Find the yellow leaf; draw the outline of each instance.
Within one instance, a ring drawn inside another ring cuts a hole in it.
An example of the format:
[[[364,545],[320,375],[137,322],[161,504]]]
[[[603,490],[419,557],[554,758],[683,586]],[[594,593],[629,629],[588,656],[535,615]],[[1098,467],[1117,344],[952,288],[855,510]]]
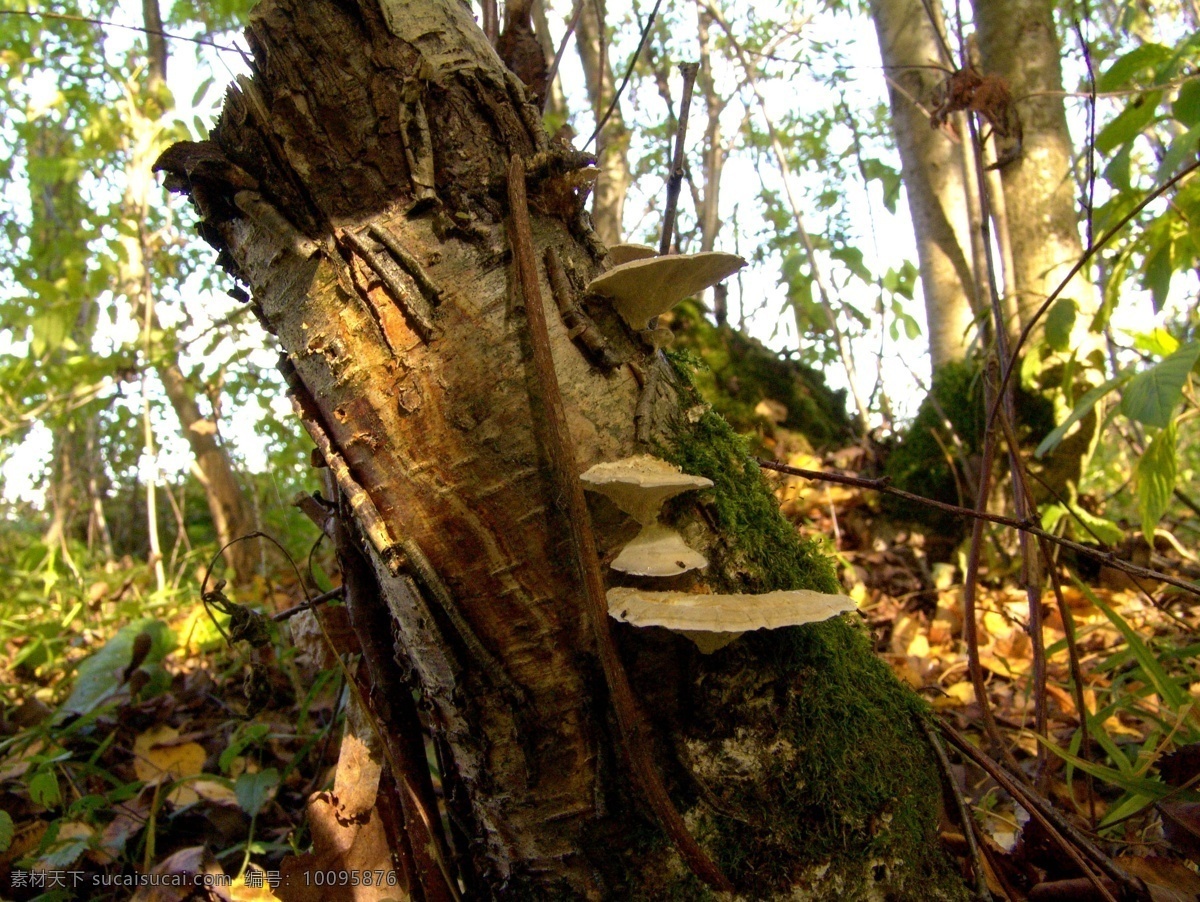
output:
[[[137,778],[147,783],[170,783],[201,773],[206,754],[202,746],[194,742],[178,742],[179,732],[168,726],[157,726],[139,735],[134,742],[134,767]],[[177,806],[194,803],[200,796],[186,784],[175,788],[167,798]]]

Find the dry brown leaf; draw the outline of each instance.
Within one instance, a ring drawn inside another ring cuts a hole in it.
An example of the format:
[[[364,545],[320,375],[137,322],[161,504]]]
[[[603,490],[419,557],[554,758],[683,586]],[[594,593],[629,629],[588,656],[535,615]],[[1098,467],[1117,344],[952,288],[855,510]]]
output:
[[[176,852],[151,869],[150,874],[180,876],[187,878],[178,885],[163,883],[141,886],[131,898],[131,902],[192,902],[196,900],[220,900],[232,902],[229,886],[223,884],[224,872],[214,855],[201,845],[183,849]],[[195,882],[199,877],[200,883]]]
[[[382,769],[382,755],[378,747],[378,740],[367,716],[353,698],[348,708],[347,728],[341,744],[334,780],[334,796],[342,821],[366,822],[375,806]]]
[[[1160,856],[1138,857],[1125,855],[1115,858],[1114,862],[1126,872],[1145,881],[1150,889],[1154,902],[1192,902],[1200,896],[1200,875],[1186,867],[1182,862]]]
[[[406,891],[398,885],[376,884],[369,886],[340,886],[335,889],[310,885],[304,874],[316,871],[380,872],[397,877],[383,825],[377,808],[372,809],[367,824],[346,823],[339,819],[338,807],[329,793],[320,793],[311,797],[306,812],[313,840],[313,852],[303,855],[286,857],[281,864],[282,881],[276,889],[276,894],[282,902],[377,902],[406,897]]]

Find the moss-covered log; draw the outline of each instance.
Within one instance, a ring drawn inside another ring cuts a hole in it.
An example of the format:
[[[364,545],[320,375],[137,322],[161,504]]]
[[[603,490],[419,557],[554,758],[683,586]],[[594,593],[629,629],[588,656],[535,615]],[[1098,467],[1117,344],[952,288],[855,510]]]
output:
[[[255,313],[279,342],[295,405],[337,483],[343,510],[352,516],[408,681],[373,670],[374,693],[418,691],[440,755],[445,797],[460,854],[444,860],[478,896],[501,898],[701,898],[705,891],[662,835],[630,778],[587,626],[561,505],[548,467],[540,389],[533,375],[521,304],[542,303],[579,466],[654,450],[715,481],[715,488],[669,506],[667,515],[714,563],[699,577],[685,575],[657,588],[835,588],[832,566],[818,548],[796,539],[731,429],[705,405],[662,354],[642,344],[603,301],[586,298],[582,288],[608,264],[582,210],[580,154],[548,143],[537,114],[458,0],[267,1],[255,13],[248,33],[256,73],[230,88],[219,124],[207,142],[173,147],[160,162],[174,186],[189,192],[222,259],[252,290]],[[678,635],[623,626],[612,630],[652,729],[657,765],[693,834],[748,898],[812,896],[956,895],[960,891],[937,849],[938,778],[914,721],[921,707],[872,656],[860,628],[849,619],[746,638],[707,658]],[[555,249],[573,291],[613,357],[599,362],[564,326],[543,280],[543,298],[520,297],[506,222],[505,169],[513,153],[526,158],[537,250]],[[599,498],[591,505],[601,558],[612,558],[637,525]]]

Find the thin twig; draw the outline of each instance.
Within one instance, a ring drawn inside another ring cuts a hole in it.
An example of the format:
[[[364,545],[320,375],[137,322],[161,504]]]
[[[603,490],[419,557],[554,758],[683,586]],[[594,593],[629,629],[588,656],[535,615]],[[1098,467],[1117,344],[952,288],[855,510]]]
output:
[[[1112,568],[1140,577],[1166,583],[1200,597],[1200,585],[1184,581],[1158,571],[1142,567],[1119,559],[1111,552],[1103,552],[1050,533],[1031,522],[941,502],[891,487],[887,480],[858,477],[794,467],[763,459],[757,459],[760,467],[815,480],[826,481],[877,491],[960,516],[991,522],[1025,532],[1086,556]]]
[[[275,614],[270,618],[275,622],[283,622],[305,611],[313,609],[328,602],[342,598],[345,590],[341,585],[312,599],[289,608]]]
[[[969,674],[980,711],[985,733],[998,752],[1016,773],[1023,775],[1000,733],[987,691],[979,649],[978,628],[976,616],[976,598],[978,587],[978,577],[982,555],[983,531],[983,518],[976,518],[973,523],[963,582],[962,600],[963,608],[963,639],[966,648]],[[985,434],[976,500],[978,511],[985,512],[991,489],[996,444],[994,431]]]
[[[977,837],[978,826],[971,814],[963,794],[956,781],[943,744],[930,724],[924,717],[917,717],[918,722],[937,758],[945,782],[954,799],[975,878],[975,893],[980,902],[991,902],[992,896],[988,888],[980,847]]]
[[[972,745],[943,719],[938,725],[950,741],[964,756],[970,759],[991,777],[1039,822],[1055,842],[1059,844],[1106,899],[1116,901],[1083,860],[1083,854],[1121,889],[1124,897],[1132,899],[1150,899],[1149,893],[1141,880],[1126,873],[1119,868],[1084,835],[1037,793],[1026,790],[1001,766]]]
[[[617,105],[621,96],[631,77],[636,64],[648,40],[650,32],[661,4],[663,0],[656,0],[655,4],[643,29],[636,49],[630,60],[622,81],[605,113],[598,122],[592,135],[583,146],[584,150],[595,141],[611,116]]]
[[[1063,595],[1061,579],[1056,565],[1050,553],[1049,543],[1039,538],[1042,556],[1046,561],[1066,640],[1074,700],[1079,718],[1081,734],[1081,757],[1088,762],[1092,761],[1090,728],[1083,684],[1083,676],[1073,617]],[[1097,823],[1094,784],[1094,778],[1090,772],[1085,771],[1085,783],[1087,795],[1089,824],[1094,831]],[[1071,797],[1074,802],[1074,790],[1070,789]]]
[[[160,30],[114,22],[97,18],[32,10],[0,10],[0,16],[23,16],[91,24],[107,28],[114,28],[144,33],[169,39],[188,42],[204,46],[208,46],[221,51],[236,53],[244,57],[244,51],[234,46],[223,45],[206,39],[189,37]]]
[[[543,103],[543,113],[547,107],[551,96],[551,87],[556,76],[569,41],[577,26],[586,0],[576,0],[569,23],[547,72],[546,79],[547,88]]]
[[[692,95],[699,67],[698,63],[682,63],[679,67],[683,82],[681,102],[675,137],[674,155],[668,181],[659,251],[660,255],[669,254],[673,237],[677,206],[684,175],[684,149]]]
[[[653,761],[648,744],[648,727],[640,714],[611,633],[604,583],[589,513],[552,356],[539,279],[525,187],[525,166],[519,155],[514,155],[510,162],[508,192],[511,222],[510,236],[529,327],[531,351],[546,417],[547,448],[558,495],[565,500],[574,554],[582,582],[584,600],[620,732],[631,766],[631,776],[690,869],[718,891],[732,892],[733,887],[692,836],[667,793],[662,777]]]

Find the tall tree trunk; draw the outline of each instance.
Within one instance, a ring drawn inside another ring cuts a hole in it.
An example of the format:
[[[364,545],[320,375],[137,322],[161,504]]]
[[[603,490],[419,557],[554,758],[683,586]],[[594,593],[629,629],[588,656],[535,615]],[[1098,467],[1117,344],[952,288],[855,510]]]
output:
[[[69,167],[34,168],[29,174],[30,188],[29,271],[37,276],[28,289],[36,299],[36,312],[32,325],[32,355],[43,359],[44,372],[52,373],[59,369],[69,355],[90,347],[95,319],[95,305],[89,301],[75,302],[63,287],[77,261],[64,258],[64,247],[72,245],[71,229],[78,227],[83,208],[78,180]],[[93,404],[78,409],[55,412],[49,424],[53,434],[52,462],[48,491],[51,519],[43,538],[51,563],[60,555],[73,568],[67,541],[85,538],[86,511],[90,508],[85,475],[93,466],[85,437],[97,413]],[[30,159],[52,160],[69,157],[71,137],[46,118],[31,141]],[[60,389],[48,381],[44,393],[50,397]]]
[[[713,492],[671,510],[671,518],[712,560],[707,571],[669,583],[682,590],[836,589],[832,566],[813,545],[798,541],[729,428],[702,405],[679,371],[626,327],[608,303],[585,299],[580,288],[599,273],[605,250],[586,226],[570,171],[580,157],[550,148],[539,118],[458,0],[330,2],[269,0],[256,8],[248,35],[257,74],[234,85],[210,141],[173,146],[159,162],[174,186],[189,191],[223,257],[253,289],[256,312],[279,341],[294,404],[336,480],[369,567],[354,595],[387,615],[409,684],[400,685],[384,661],[370,672],[376,700],[419,691],[437,749],[452,822],[468,838],[460,861],[494,899],[699,897],[703,889],[647,818],[597,663],[597,641],[617,641],[654,735],[655,758],[691,831],[749,898],[789,897],[798,885],[823,898],[868,891],[958,898],[959,888],[936,849],[938,775],[915,723],[921,706],[873,656],[861,628],[845,620],[750,635],[705,658],[685,639],[657,629],[591,631],[547,448],[546,388],[534,376],[522,305],[542,306],[579,466],[651,450],[635,438],[639,410],[660,452],[717,483]],[[574,341],[549,297],[521,297],[511,256],[504,174],[514,153],[528,160],[534,244],[562,260],[573,293],[622,365],[600,370]],[[609,560],[637,527],[602,499],[592,506],[601,560]],[[397,785],[412,788],[404,812],[411,830],[422,783],[417,757],[393,774]],[[384,736],[397,750],[413,737]],[[635,371],[653,388],[644,400]]]
[[[970,339],[975,282],[972,270],[967,201],[960,150],[941,132],[930,127],[929,113],[921,105],[930,103],[936,86],[946,75],[933,66],[946,65],[935,28],[921,0],[872,0],[871,12],[888,81],[892,124],[902,163],[902,176],[916,239],[933,369],[964,358]]]
[[[156,249],[147,224],[151,192],[158,190],[151,166],[162,148],[162,127],[153,114],[164,94],[168,53],[156,0],[143,0],[143,14],[147,30],[149,73],[146,86],[148,97],[132,95],[129,103],[130,153],[126,171],[125,213],[136,231],[124,239],[126,256],[121,275],[124,292],[138,321],[145,324],[148,336],[163,332],[154,308],[155,300],[151,270]],[[195,393],[181,369],[174,351],[145,347],[146,363],[153,365],[195,459],[195,475],[202,484],[219,545],[228,547],[224,554],[234,582],[244,582],[253,575],[257,542],[231,542],[255,530],[229,452],[217,440],[217,424],[203,415],[197,403]]]
[[[719,96],[713,76],[711,54],[711,29],[714,23],[712,16],[703,3],[697,3],[697,18],[700,55],[697,84],[704,99],[706,112],[703,151],[703,192],[696,205],[701,237],[700,252],[715,251],[717,237],[721,227],[720,212],[720,187],[727,151],[722,132],[720,118],[728,102]],[[722,282],[713,289],[713,316],[719,326],[726,326],[728,317],[728,289]],[[689,178],[689,183],[695,192],[694,183]]]
[[[980,51],[986,73],[1002,76],[1008,82],[1022,124],[1023,140],[1020,155],[1001,169],[1013,263],[1013,284],[1005,292],[1015,291],[1021,326],[1025,326],[1083,253],[1071,165],[1072,149],[1063,103],[1060,46],[1050,0],[1017,0],[1002,4],[976,1],[974,7]],[[1082,271],[1074,276],[1060,297],[1074,301],[1078,312],[1071,335],[1071,351],[1083,365],[1076,370],[1080,384],[1066,394],[1061,390],[1063,358],[1039,347],[1046,317],[1042,317],[1024,353],[1037,350],[1044,355],[1043,380],[1047,394],[1054,400],[1058,422],[1063,421],[1082,392],[1102,379],[1103,353],[1101,337],[1088,331],[1100,299],[1095,287]],[[1098,419],[1093,412],[1051,456],[1046,477],[1056,491],[1066,494],[1077,482],[1098,433]]]
[[[219,544],[227,547],[224,554],[236,582],[246,582],[253,576],[258,549],[258,540],[230,543],[255,531],[254,519],[249,510],[228,451],[218,440],[218,426],[215,420],[204,416],[197,403],[195,392],[178,364],[173,361],[164,361],[156,369],[194,457],[193,473],[201,483]]]
[[[618,103],[596,139],[596,154],[599,171],[595,186],[592,213],[594,228],[601,241],[608,245],[625,241],[623,221],[624,204],[631,181],[628,158],[630,136]],[[590,103],[597,122],[606,114],[615,94],[614,74],[609,56],[604,0],[582,0],[585,4],[576,29],[577,45],[584,73]]]

